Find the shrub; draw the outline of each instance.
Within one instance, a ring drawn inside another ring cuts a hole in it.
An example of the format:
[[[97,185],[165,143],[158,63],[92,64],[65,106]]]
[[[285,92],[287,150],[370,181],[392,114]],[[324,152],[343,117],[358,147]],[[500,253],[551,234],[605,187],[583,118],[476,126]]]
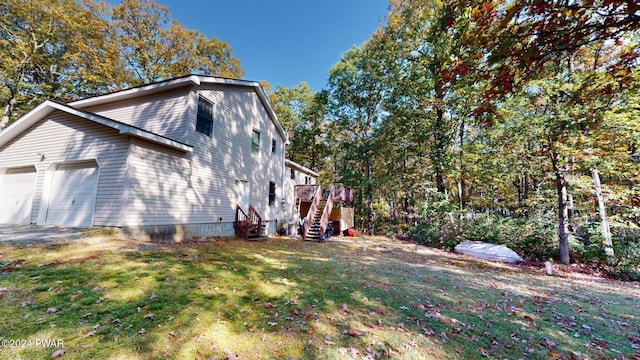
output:
[[[553,230],[538,224],[534,221],[520,218],[504,217],[498,215],[484,214],[477,215],[466,224],[465,230],[462,236],[467,239],[503,245],[509,247],[523,257],[539,260],[545,260],[557,257],[557,242],[555,234]]]
[[[503,217],[498,215],[478,214],[471,219],[464,219],[459,225],[457,221],[441,218],[419,224],[411,229],[411,238],[421,244],[432,247],[452,249],[459,243],[465,240],[480,241],[508,246],[523,257],[540,260],[557,257],[557,247],[555,235],[552,229],[548,229],[533,222],[525,219]]]
[[[389,237],[395,237],[399,235],[408,235],[410,226],[403,221],[394,224],[389,219],[377,219],[374,221],[373,228],[375,234],[383,235]]]
[[[410,238],[420,244],[431,247],[452,250],[459,242],[459,234],[456,228],[449,222],[425,222],[417,225],[410,229]]]
[[[608,264],[605,268],[612,277],[622,280],[640,281],[640,229],[636,228],[622,227],[616,227],[612,229],[615,258],[612,264]]]

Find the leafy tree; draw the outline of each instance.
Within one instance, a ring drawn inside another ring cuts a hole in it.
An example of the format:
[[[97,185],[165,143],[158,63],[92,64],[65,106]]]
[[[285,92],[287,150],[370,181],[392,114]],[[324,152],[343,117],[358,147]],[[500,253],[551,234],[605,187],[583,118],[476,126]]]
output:
[[[104,92],[118,87],[114,82],[118,68],[116,56],[117,50],[106,46],[105,32],[108,27],[90,11],[72,0],[43,1],[4,0],[0,4],[0,94],[0,128],[4,127],[10,122],[45,98],[67,101],[96,92]]]
[[[353,187],[362,194],[366,200],[366,229],[370,235],[373,231],[374,211],[373,207],[374,183],[374,157],[379,148],[380,144],[376,142],[376,133],[382,119],[382,104],[384,96],[384,85],[380,78],[382,71],[383,63],[376,60],[371,48],[366,46],[362,48],[353,48],[345,53],[339,63],[330,70],[329,79],[329,113],[332,124],[332,138],[340,143],[338,152],[335,156],[336,165],[342,178],[340,180]]]
[[[208,38],[198,31],[185,29],[176,21],[171,20],[168,8],[159,5],[151,0],[139,1],[127,0],[111,8],[106,3],[87,0],[81,3],[73,0],[46,1],[42,0],[5,0],[0,3],[0,79],[0,128],[4,127],[38,103],[47,98],[65,102],[79,98],[101,94],[126,87],[193,73],[239,78],[243,75],[238,59],[232,56],[229,45],[213,37]]]
[[[303,82],[293,88],[286,88],[278,85],[275,92],[270,93],[271,101],[273,107],[283,125],[290,135],[290,145],[288,149],[288,156],[291,160],[315,170],[323,170],[328,154],[327,135],[328,131],[325,116],[327,101],[327,92],[316,92],[308,87],[308,84]]]
[[[119,49],[122,65],[127,72],[127,85],[137,85],[180,76],[190,73],[200,73],[233,78],[242,78],[243,72],[237,58],[231,56],[231,48],[228,44],[213,37],[208,38],[199,31],[186,29],[176,21],[171,19],[168,7],[159,5],[152,0],[125,0],[118,5],[107,10],[107,14],[102,14],[103,18],[109,19],[111,24],[109,36],[112,45]]]

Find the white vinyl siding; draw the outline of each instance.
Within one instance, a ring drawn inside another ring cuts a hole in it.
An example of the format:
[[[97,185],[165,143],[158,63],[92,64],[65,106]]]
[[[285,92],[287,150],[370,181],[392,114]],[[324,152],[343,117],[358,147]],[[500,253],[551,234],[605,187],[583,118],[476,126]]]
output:
[[[118,131],[56,110],[46,119],[39,122],[0,149],[0,166],[8,168],[29,165],[35,166],[37,170],[34,198],[30,222],[42,224],[44,220],[41,213],[41,208],[45,179],[51,182],[51,174],[57,164],[78,161],[95,160],[101,168],[93,224],[107,226],[118,226],[126,160],[128,153],[129,142],[128,137],[118,134]]]
[[[81,108],[85,110],[118,121],[185,143],[188,132],[187,128],[189,112],[189,101],[190,87],[156,94],[148,96],[89,107]]]
[[[197,196],[189,179],[189,162],[184,153],[174,151],[140,140],[133,140],[131,147],[131,157],[129,161],[129,174],[126,205],[123,215],[123,226],[178,224],[184,224],[197,222],[197,214],[201,213],[206,203],[199,203],[202,199]],[[212,222],[211,219],[200,219],[208,222]]]
[[[237,203],[236,180],[245,180],[250,188],[249,203],[254,206],[264,220],[275,221],[284,217],[280,206],[269,206],[269,181],[276,181],[276,205],[283,196],[281,183],[284,176],[284,157],[281,151],[273,155],[268,147],[260,152],[267,152],[267,156],[255,156],[252,152],[253,131],[258,130],[264,139],[277,139],[281,144],[285,141],[278,132],[273,122],[253,88],[225,85],[195,87],[192,96],[192,117],[194,124],[198,98],[201,94],[216,104],[215,135],[212,139],[206,138],[193,131],[187,142],[195,147],[191,156],[191,184],[203,184],[198,191],[199,197],[216,199],[211,206],[203,209],[210,221],[222,217],[224,222],[233,221]]]

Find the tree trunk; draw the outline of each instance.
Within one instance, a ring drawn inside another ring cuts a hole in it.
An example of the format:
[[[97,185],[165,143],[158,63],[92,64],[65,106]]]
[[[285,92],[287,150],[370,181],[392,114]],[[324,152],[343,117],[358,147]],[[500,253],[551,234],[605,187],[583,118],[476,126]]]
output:
[[[568,238],[569,234],[568,221],[568,207],[567,186],[565,174],[567,169],[560,169],[560,160],[555,152],[549,151],[549,157],[552,163],[552,164],[556,179],[555,178],[557,192],[558,214],[558,227],[559,251],[560,261],[565,264],[569,264],[570,260]]]
[[[372,190],[371,175],[371,171],[370,156],[368,152],[365,157],[366,165],[367,189],[367,205],[368,209],[367,224],[367,231],[368,235],[373,235],[373,207]]]
[[[595,191],[598,203],[599,212],[601,220],[601,233],[603,237],[603,244],[606,255],[611,258],[614,257],[614,253],[609,223],[607,218],[606,211],[602,189],[599,175],[598,170],[594,168],[593,171],[593,179],[595,187]]]
[[[436,180],[437,193],[445,193],[446,189],[444,179],[444,175],[445,167],[444,163],[447,149],[448,142],[446,138],[446,125],[444,122],[444,117],[445,113],[440,104],[436,105],[436,117],[433,131],[434,140],[432,146],[434,145],[432,161],[434,167]],[[436,80],[434,90],[437,98],[440,102],[444,97],[443,92],[440,82]],[[436,62],[432,71],[435,75],[439,71],[441,64]]]
[[[4,129],[9,123],[15,104],[15,100],[13,91],[11,91],[11,97],[7,102],[2,110],[2,115],[0,119],[0,130]]]
[[[444,179],[443,175],[440,170],[436,170],[436,182],[437,192],[440,193],[445,193],[445,186]]]
[[[461,217],[465,206],[464,193],[465,182],[464,179],[465,168],[464,163],[464,145],[465,123],[464,118],[463,118],[460,125],[459,132],[459,146],[460,148],[459,159],[460,164],[459,171],[458,189],[459,205]]]
[[[556,174],[556,183],[558,195],[558,226],[559,248],[560,261],[565,264],[569,264],[570,260],[569,255],[568,234],[569,236],[568,221],[567,190],[566,189],[566,180],[563,175]]]

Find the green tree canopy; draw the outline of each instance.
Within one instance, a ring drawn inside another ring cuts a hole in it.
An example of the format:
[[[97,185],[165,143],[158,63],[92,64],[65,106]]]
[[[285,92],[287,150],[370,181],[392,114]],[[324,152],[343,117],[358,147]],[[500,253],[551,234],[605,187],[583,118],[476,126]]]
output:
[[[5,127],[36,104],[47,98],[63,101],[99,94],[145,83],[196,73],[241,79],[243,75],[238,59],[231,55],[231,47],[226,43],[213,37],[208,37],[196,30],[188,30],[171,18],[168,8],[157,4],[152,0],[137,1],[127,0],[113,7],[103,2],[64,0],[3,0],[0,4],[0,109],[0,128]]]

